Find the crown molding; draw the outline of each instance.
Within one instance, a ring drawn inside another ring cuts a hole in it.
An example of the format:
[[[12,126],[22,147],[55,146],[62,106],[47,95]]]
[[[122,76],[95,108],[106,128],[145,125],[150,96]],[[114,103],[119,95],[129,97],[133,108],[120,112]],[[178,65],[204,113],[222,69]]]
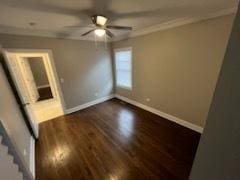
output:
[[[235,14],[237,11],[237,7],[233,7],[235,8],[231,8],[219,11],[205,15],[196,17],[186,17],[173,20],[163,23],[145,28],[133,31],[128,35],[125,35],[117,37],[113,40],[114,42],[135,37],[149,34],[160,31],[177,27],[181,26],[198,22],[205,20],[213,19],[216,18],[232,14]]]
[[[227,15],[236,13],[237,11],[237,7],[232,7],[234,8],[230,8],[223,10],[217,11],[217,12],[204,15],[196,17],[188,17],[180,18],[168,21],[160,24],[137,30],[132,31],[130,34],[119,36],[117,36],[113,39],[108,39],[108,42],[114,42],[118,41],[135,37],[144,35],[159,31],[177,27],[201,21],[215,18]],[[84,41],[95,41],[93,37],[82,37],[79,35],[68,36],[67,33],[57,33],[52,31],[27,29],[15,27],[3,26],[0,25],[0,33],[2,34],[15,35],[26,36],[45,37],[61,39],[79,40]],[[102,41],[104,40],[100,40],[98,41]]]

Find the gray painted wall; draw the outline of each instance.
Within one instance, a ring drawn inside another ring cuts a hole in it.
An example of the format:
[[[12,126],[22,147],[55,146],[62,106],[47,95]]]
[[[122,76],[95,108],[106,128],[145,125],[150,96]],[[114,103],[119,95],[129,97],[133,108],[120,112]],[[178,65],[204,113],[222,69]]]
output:
[[[199,126],[204,127],[217,79],[224,55],[225,50],[228,40],[234,16],[231,15],[179,27],[129,39],[113,43],[113,48],[132,47],[133,53],[133,90],[131,91],[120,88],[116,88],[116,93],[134,100],[164,112],[170,114]],[[151,98],[150,102],[146,102],[146,98]]]
[[[218,81],[215,93],[206,125],[204,132],[202,136],[193,167],[190,178],[190,180],[240,180],[240,106],[240,49],[239,51],[240,43],[240,12],[239,10],[234,25],[234,26],[227,50],[220,75]]]
[[[39,37],[21,36],[17,36],[0,34],[0,44],[2,44],[3,48],[38,49],[51,49],[53,53],[56,68],[59,78],[63,78],[65,81],[61,86],[66,104],[66,108],[72,108],[80,105],[111,94],[113,91],[112,64],[111,56],[109,48],[105,49],[104,43],[99,44],[99,48],[100,49],[96,50],[94,42],[87,41],[69,40]],[[96,92],[99,95],[95,96]]]
[[[152,107],[182,119],[199,126],[204,127],[218,76],[220,70],[231,28],[234,15],[230,15],[223,17],[205,21],[170,29],[113,43],[112,48],[118,48],[132,46],[133,50],[133,90],[129,91],[120,88],[116,88],[116,93]],[[106,50],[103,43],[97,52],[95,48],[94,42],[73,40],[68,40],[38,37],[5,35],[0,34],[0,43],[5,48],[48,49],[52,49],[58,75],[60,78],[64,78],[65,82],[61,85],[67,108],[71,108],[94,100],[101,97],[109,95],[113,92],[112,62],[111,51],[110,47]],[[146,98],[151,98],[150,102],[146,102]]]
[[[20,152],[22,157],[21,158],[25,160],[25,162],[28,166],[29,168],[30,162],[30,140],[31,136],[28,131],[21,113],[20,112],[19,108],[8,83],[1,65],[0,66],[0,115],[0,119],[2,122],[8,133],[8,134],[13,142],[17,147],[19,152]],[[26,153],[26,155],[24,155],[24,150]]]
[[[29,62],[36,85],[37,86],[49,85],[49,83],[46,70],[42,58],[38,57],[33,57],[35,58],[27,58],[28,62]]]

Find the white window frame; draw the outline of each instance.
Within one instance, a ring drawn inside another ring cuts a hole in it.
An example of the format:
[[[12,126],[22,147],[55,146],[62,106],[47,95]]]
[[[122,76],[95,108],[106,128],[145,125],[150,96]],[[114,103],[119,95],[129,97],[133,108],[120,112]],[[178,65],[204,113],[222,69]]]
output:
[[[116,52],[126,51],[130,51],[131,53],[131,70],[130,68],[131,74],[131,87],[124,86],[122,85],[118,85],[116,80],[115,84],[116,86],[117,87],[128,90],[132,90],[133,86],[133,70],[132,72],[133,68],[132,69],[133,65],[133,60],[132,51],[132,47],[123,47],[125,48],[120,48],[114,49],[114,65],[115,75],[115,79],[117,79],[117,75],[116,60]]]

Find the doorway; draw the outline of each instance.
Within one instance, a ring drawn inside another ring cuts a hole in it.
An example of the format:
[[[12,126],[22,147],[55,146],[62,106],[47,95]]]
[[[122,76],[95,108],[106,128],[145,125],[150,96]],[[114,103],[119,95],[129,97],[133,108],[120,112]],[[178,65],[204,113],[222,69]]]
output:
[[[56,71],[53,60],[52,54],[50,50],[20,50],[8,49],[4,50],[4,54],[7,61],[8,66],[18,91],[19,91],[20,97],[25,107],[25,109],[33,124],[35,131],[38,131],[38,124],[45,121],[55,118],[64,114],[64,107],[65,107]]]

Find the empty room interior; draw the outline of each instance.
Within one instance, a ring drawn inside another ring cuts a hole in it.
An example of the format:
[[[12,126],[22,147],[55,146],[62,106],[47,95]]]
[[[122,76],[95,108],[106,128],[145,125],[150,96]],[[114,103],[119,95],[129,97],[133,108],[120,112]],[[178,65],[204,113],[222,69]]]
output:
[[[78,180],[83,179],[110,180],[149,179],[172,180],[240,180],[240,115],[239,111],[240,103],[240,12],[238,12],[238,0],[171,0],[44,0],[40,1],[28,0],[0,0],[0,180]]]

